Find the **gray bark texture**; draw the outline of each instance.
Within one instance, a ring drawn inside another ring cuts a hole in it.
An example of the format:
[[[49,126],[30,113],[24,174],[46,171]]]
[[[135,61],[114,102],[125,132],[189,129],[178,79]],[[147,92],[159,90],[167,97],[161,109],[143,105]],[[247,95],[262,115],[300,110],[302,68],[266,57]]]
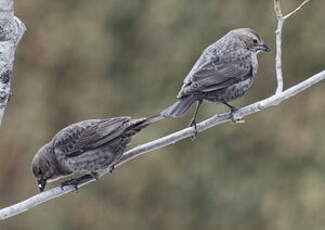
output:
[[[0,127],[1,125],[8,102],[12,93],[11,88],[11,80],[13,71],[14,57],[16,48],[18,44],[26,29],[25,25],[16,17],[14,15],[13,0],[1,0],[0,3]]]

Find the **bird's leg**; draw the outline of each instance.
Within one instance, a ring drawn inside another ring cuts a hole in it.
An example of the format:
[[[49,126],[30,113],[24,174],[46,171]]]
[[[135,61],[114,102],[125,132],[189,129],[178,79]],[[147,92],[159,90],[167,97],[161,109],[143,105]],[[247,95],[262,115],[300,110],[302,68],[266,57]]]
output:
[[[115,164],[114,164],[110,166],[109,172],[112,174],[113,174],[113,170],[115,169]]]
[[[233,123],[243,123],[246,122],[242,119],[235,119],[234,114],[235,112],[239,110],[239,108],[232,105],[231,105],[225,101],[221,102],[228,107],[229,109],[230,107],[230,113],[231,119]]]
[[[192,137],[192,142],[196,137],[198,132],[197,131],[197,127],[196,118],[200,107],[202,103],[202,100],[198,100],[197,103],[195,111],[193,116],[189,125],[189,127],[194,127],[195,131],[193,136]]]
[[[92,173],[90,175],[96,180],[100,179],[99,178],[99,174],[96,172],[91,172]]]
[[[61,183],[61,189],[62,189],[66,186],[74,186],[75,190],[76,193],[78,190],[78,185],[79,185],[92,179],[96,179],[97,181],[98,177],[98,176],[97,172],[95,176],[92,172],[92,174],[87,174],[78,178],[75,178],[67,180]]]

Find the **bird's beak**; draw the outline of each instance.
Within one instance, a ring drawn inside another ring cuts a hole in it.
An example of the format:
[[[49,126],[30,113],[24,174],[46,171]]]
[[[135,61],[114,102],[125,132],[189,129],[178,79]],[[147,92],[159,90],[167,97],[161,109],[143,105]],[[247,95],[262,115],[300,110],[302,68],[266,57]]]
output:
[[[40,178],[38,179],[37,180],[37,185],[41,193],[42,192],[43,192],[45,188],[46,184],[47,183],[45,179],[41,178]]]
[[[259,45],[258,49],[259,47],[259,50],[266,52],[270,52],[271,50],[266,44],[263,44]]]

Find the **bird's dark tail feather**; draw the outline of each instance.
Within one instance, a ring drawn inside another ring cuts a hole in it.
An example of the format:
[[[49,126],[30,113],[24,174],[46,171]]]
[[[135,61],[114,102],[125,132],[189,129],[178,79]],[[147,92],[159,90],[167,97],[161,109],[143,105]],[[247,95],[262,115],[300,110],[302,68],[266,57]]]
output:
[[[129,125],[128,130],[135,132],[133,135],[138,132],[142,130],[144,128],[151,124],[161,120],[165,118],[165,117],[159,114],[157,115],[153,115],[145,118],[133,119],[130,122],[130,127]]]
[[[196,95],[190,95],[185,97],[184,97],[175,102],[175,103],[166,109],[161,112],[161,115],[165,117],[179,117],[184,116],[184,115],[191,106],[197,99],[195,96]]]

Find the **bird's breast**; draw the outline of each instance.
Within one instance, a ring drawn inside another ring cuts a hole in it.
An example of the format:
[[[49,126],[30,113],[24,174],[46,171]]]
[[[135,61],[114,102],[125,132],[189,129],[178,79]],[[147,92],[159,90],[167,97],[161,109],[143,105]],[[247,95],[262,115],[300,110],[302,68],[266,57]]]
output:
[[[220,89],[222,90],[218,90],[207,92],[205,94],[204,99],[212,102],[216,102],[231,101],[238,98],[239,97],[243,96],[252,85],[254,80],[253,77],[249,77],[244,80],[237,82],[226,88]]]
[[[252,54],[252,72],[253,76],[255,76],[257,72],[258,68],[258,61],[257,56],[256,54]]]

